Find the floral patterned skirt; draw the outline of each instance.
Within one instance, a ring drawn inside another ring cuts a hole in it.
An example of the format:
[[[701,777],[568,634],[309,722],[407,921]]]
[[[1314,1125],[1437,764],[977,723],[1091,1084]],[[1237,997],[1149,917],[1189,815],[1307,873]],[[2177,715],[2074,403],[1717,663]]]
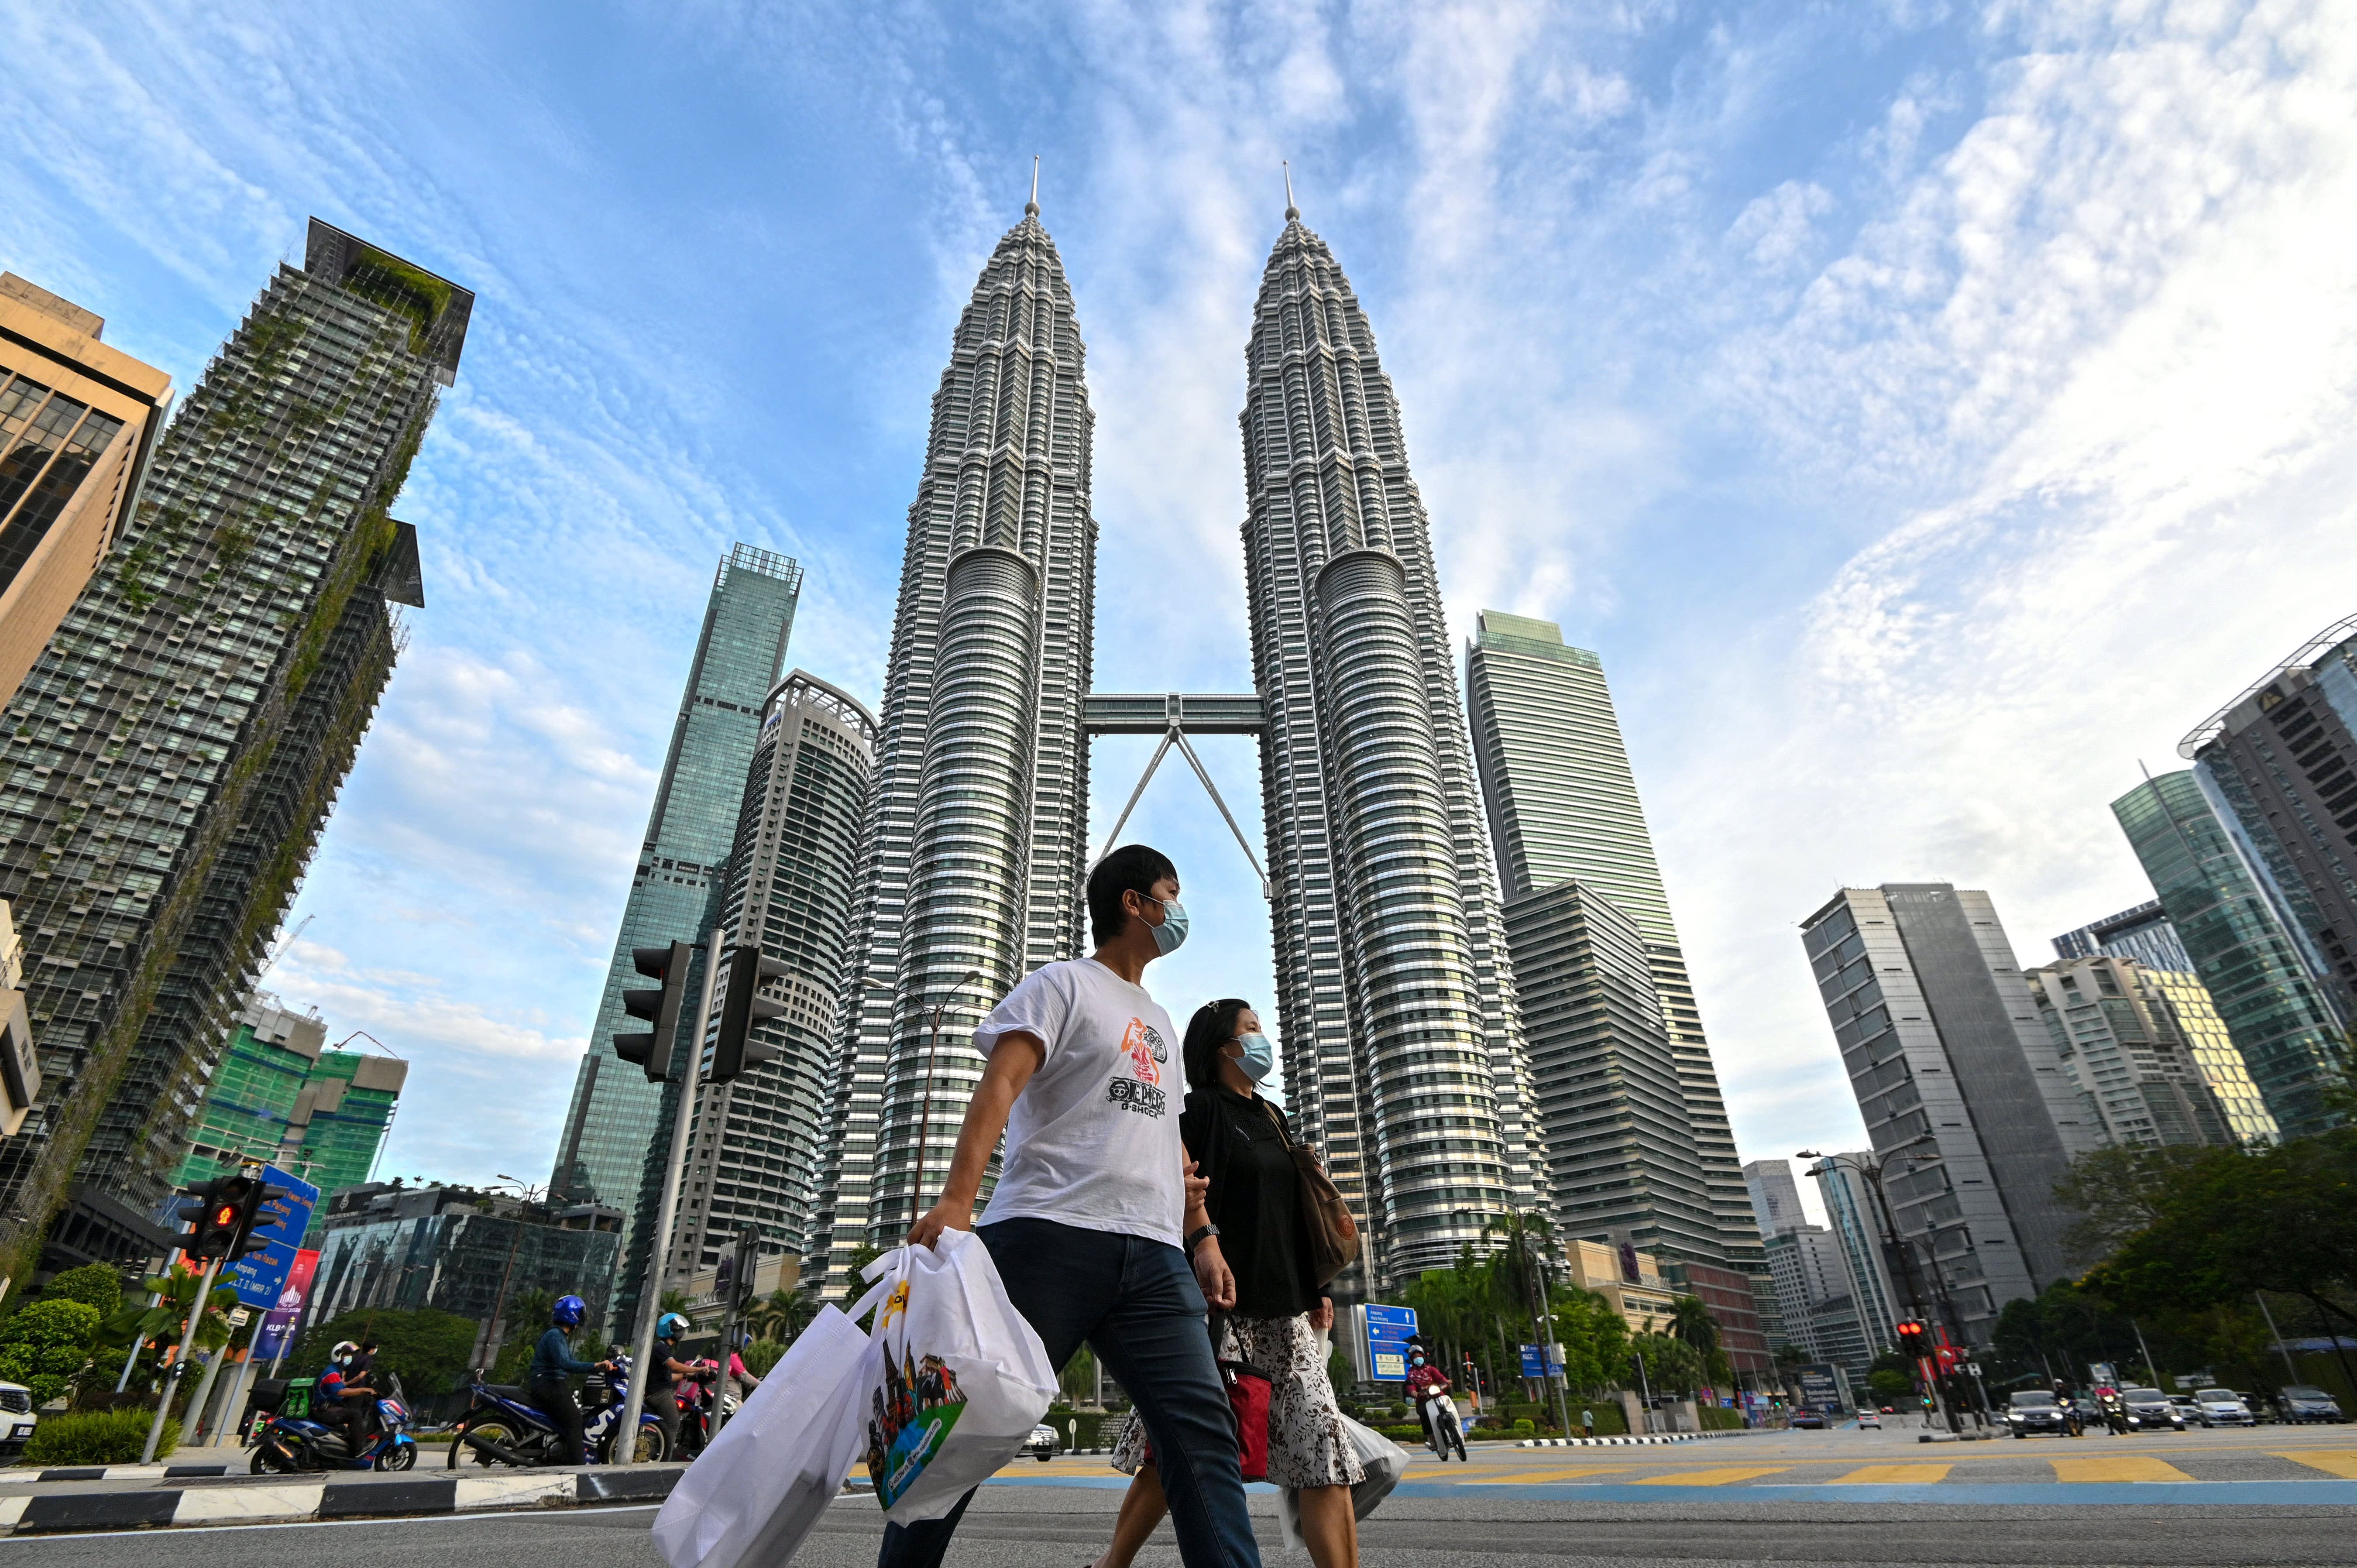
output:
[[[1303,1315],[1274,1318],[1228,1317],[1221,1358],[1244,1361],[1268,1374],[1272,1384],[1269,1420],[1269,1482],[1286,1489],[1357,1485],[1365,1477],[1335,1402],[1320,1349],[1323,1342]],[[1110,1461],[1114,1468],[1132,1475],[1151,1458],[1144,1420],[1133,1410],[1120,1428]]]

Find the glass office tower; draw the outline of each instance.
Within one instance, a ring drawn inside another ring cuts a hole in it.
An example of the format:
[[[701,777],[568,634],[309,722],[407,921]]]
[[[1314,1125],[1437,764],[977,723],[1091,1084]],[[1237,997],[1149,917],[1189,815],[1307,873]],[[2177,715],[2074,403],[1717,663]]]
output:
[[[2319,974],[2326,967],[2298,931],[2284,922],[2190,769],[2153,777],[2111,804],[2276,1124],[2287,1136],[2300,1136],[2334,1124],[2319,1091],[2337,1079],[2334,1057],[2341,1026]]]
[[[1597,654],[1566,645],[1555,624],[1485,609],[1467,654],[1467,686],[1478,771],[1508,901],[1525,898],[1566,881],[1577,881],[1628,915],[1642,934],[1650,975],[1668,1033],[1695,1147],[1725,1261],[1751,1270],[1765,1266],[1760,1239],[1721,1091],[1609,689]],[[1530,1047],[1534,1063],[1546,1051],[1534,1033]],[[1518,983],[1525,956],[1516,948]]]
[[[759,738],[763,704],[781,673],[802,580],[802,567],[788,558],[740,542],[717,569],[590,1036],[577,1079],[550,1187],[559,1203],[596,1203],[625,1211],[621,1280],[611,1308],[616,1333],[630,1325],[646,1265],[646,1240],[676,1103],[670,1085],[649,1082],[640,1068],[614,1055],[613,1036],[645,1029],[623,1011],[621,993],[654,984],[635,972],[632,949],[703,940],[718,919],[722,879],[734,844],[748,768]],[[703,983],[700,959],[691,978],[691,998]]]
[[[28,1278],[37,1261],[25,1251],[65,1203],[89,1207],[113,1239],[91,1246],[124,1261],[152,1251],[154,1231],[98,1214],[152,1209],[167,1192],[206,1085],[350,764],[403,640],[393,604],[420,600],[414,535],[389,513],[463,348],[472,294],[314,219],[301,267],[282,265],[156,445],[145,489],[109,565],[84,586],[0,721],[0,886],[27,940],[27,997],[46,1080],[34,1119],[0,1153],[0,1272]]]

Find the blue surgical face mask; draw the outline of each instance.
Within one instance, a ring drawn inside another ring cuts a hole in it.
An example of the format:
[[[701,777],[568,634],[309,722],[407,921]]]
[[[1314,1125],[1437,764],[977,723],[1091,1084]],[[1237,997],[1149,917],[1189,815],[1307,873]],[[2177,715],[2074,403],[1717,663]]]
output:
[[[1188,933],[1188,917],[1182,905],[1176,900],[1161,901],[1165,913],[1164,922],[1152,928],[1158,956],[1167,956],[1182,946]]]
[[[1243,1048],[1238,1062],[1247,1077],[1256,1083],[1265,1082],[1275,1068],[1273,1045],[1265,1035],[1255,1032],[1237,1037]]]

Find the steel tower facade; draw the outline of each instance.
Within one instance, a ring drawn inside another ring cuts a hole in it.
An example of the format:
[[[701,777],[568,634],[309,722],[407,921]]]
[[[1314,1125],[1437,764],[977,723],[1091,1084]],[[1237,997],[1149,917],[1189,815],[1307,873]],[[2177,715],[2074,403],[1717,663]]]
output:
[[[1424,509],[1409,470],[1398,407],[1366,317],[1329,248],[1288,209],[1254,308],[1242,425],[1247,499],[1244,530],[1255,682],[1265,708],[1263,778],[1288,1107],[1364,1223],[1373,1288],[1448,1262],[1504,1211],[1545,1204],[1534,1188],[1527,1066]]]
[[[811,1242],[836,1279],[856,1246],[892,1240],[933,1197],[982,1062],[966,1043],[975,1011],[1038,966],[1082,951],[1080,886],[1086,851],[1087,753],[1082,714],[1091,672],[1095,525],[1090,508],[1092,417],[1085,389],[1083,349],[1064,267],[1033,203],[996,246],[959,322],[934,404],[925,465],[912,506],[858,874],[828,1161]],[[936,1012],[944,1009],[937,1066],[928,1069]]]

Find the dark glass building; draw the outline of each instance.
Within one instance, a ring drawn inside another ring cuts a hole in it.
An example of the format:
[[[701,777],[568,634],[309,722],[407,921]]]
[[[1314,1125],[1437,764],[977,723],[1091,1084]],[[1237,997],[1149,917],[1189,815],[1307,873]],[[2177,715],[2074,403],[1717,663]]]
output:
[[[27,943],[27,1002],[41,1050],[44,1087],[34,1117],[0,1155],[0,1273],[35,1267],[27,1251],[64,1206],[93,1194],[150,1212],[165,1195],[210,1076],[309,857],[404,639],[392,604],[421,600],[414,534],[389,514],[445,386],[453,382],[474,301],[468,291],[314,219],[302,267],[282,266],[164,434],[113,562],[84,588],[7,708],[0,759],[0,885]],[[151,1238],[124,1230],[114,1255],[144,1253]],[[79,1223],[77,1255],[108,1251]]]
[[[789,558],[740,542],[718,567],[585,1057],[579,1070],[550,1188],[560,1201],[600,1204],[625,1210],[620,1286],[612,1302],[618,1333],[635,1308],[676,1102],[671,1086],[648,1082],[640,1068],[614,1056],[613,1036],[644,1029],[622,1009],[621,993],[651,984],[635,972],[632,949],[702,940],[719,920],[722,889],[766,701],[779,682],[797,603],[802,569]],[[703,983],[700,961],[691,986]]]

